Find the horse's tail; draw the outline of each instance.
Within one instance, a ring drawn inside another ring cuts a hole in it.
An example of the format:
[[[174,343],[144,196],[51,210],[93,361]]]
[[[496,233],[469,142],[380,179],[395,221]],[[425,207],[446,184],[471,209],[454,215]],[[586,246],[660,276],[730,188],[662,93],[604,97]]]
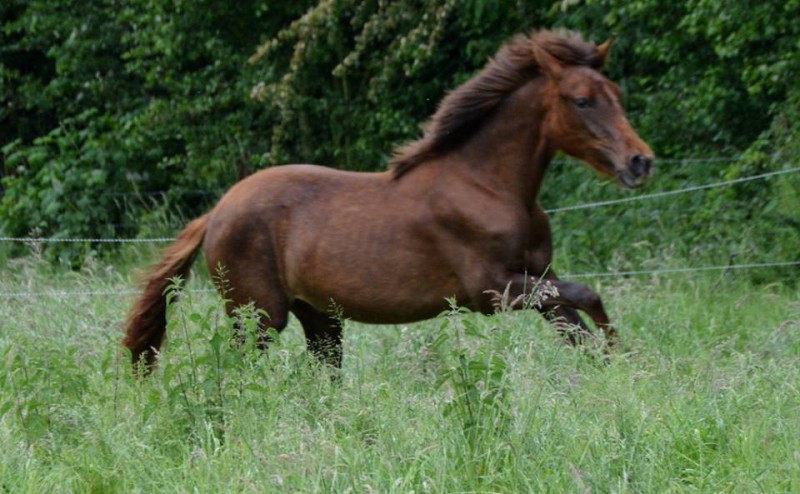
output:
[[[144,279],[145,290],[134,305],[126,323],[126,333],[122,344],[131,351],[134,370],[141,361],[145,366],[144,371],[149,373],[155,361],[156,354],[164,339],[167,323],[166,319],[167,301],[165,292],[171,283],[171,278],[178,276],[186,279],[203,241],[206,230],[208,214],[190,222],[179,235],[177,239],[166,249],[162,259]]]

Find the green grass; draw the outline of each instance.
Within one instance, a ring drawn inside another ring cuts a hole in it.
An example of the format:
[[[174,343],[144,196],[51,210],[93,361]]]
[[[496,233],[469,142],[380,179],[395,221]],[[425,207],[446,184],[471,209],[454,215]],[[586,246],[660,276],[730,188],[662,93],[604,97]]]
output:
[[[347,322],[344,369],[337,384],[306,356],[301,330],[293,321],[266,358],[251,350],[240,352],[228,345],[231,325],[211,293],[190,293],[173,311],[169,343],[158,371],[148,380],[133,380],[119,345],[121,326],[132,298],[123,294],[62,298],[7,299],[0,301],[0,492],[442,492],[800,492],[800,292],[782,285],[749,285],[746,277],[735,274],[604,280],[597,286],[618,326],[624,347],[604,366],[592,344],[579,351],[565,346],[535,312],[505,313],[489,318],[473,314],[454,314],[409,326],[369,326]],[[9,264],[0,277],[0,292],[63,290],[119,291],[133,288],[127,273],[92,263],[77,273],[51,273],[46,265],[31,259]],[[202,281],[190,283],[190,288],[207,288]]]

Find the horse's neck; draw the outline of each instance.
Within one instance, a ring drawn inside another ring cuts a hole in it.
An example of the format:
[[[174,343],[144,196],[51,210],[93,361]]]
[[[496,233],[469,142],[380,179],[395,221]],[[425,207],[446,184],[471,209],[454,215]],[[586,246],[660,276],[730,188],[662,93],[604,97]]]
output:
[[[541,83],[532,81],[514,92],[464,145],[460,150],[460,155],[463,160],[470,161],[468,168],[479,174],[486,174],[487,179],[508,190],[512,196],[522,201],[530,208],[536,202],[546,170],[554,152],[544,140],[542,133],[542,124],[543,112],[540,102]]]

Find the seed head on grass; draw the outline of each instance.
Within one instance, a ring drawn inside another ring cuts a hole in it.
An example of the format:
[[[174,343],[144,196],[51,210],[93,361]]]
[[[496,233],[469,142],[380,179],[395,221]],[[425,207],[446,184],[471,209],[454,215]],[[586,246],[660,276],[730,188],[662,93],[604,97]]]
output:
[[[541,308],[543,303],[548,299],[559,295],[558,289],[548,280],[544,280],[531,277],[532,285],[530,290],[526,289],[512,300],[510,290],[512,282],[509,282],[502,293],[496,290],[485,290],[484,293],[492,296],[492,302],[496,312],[506,312],[518,309]]]

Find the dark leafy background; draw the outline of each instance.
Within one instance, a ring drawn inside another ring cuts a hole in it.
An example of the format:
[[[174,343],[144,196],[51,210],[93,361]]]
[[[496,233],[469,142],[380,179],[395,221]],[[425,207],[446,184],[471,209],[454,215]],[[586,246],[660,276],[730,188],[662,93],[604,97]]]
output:
[[[562,27],[581,31],[586,38],[599,42],[616,32],[618,39],[607,73],[622,86],[631,120],[662,159],[658,175],[647,193],[800,166],[800,84],[800,1],[621,0],[462,0],[398,1],[356,0],[215,2],[208,0],[145,1],[7,0],[0,4],[0,234],[9,236],[132,237],[174,233],[184,219],[203,212],[230,184],[260,168],[291,162],[314,162],[348,170],[383,170],[394,147],[419,134],[418,125],[432,113],[445,91],[468,79],[509,36],[538,27]],[[800,248],[800,173],[710,191],[554,215],[559,268],[574,271],[654,265],[796,260]],[[547,208],[627,196],[572,161],[553,166],[541,201]],[[97,243],[48,245],[47,255],[69,265],[76,265]],[[773,270],[753,274],[759,279],[796,278],[797,271]],[[688,162],[671,159],[733,156],[733,160]],[[0,249],[16,255],[20,248],[4,242]]]

